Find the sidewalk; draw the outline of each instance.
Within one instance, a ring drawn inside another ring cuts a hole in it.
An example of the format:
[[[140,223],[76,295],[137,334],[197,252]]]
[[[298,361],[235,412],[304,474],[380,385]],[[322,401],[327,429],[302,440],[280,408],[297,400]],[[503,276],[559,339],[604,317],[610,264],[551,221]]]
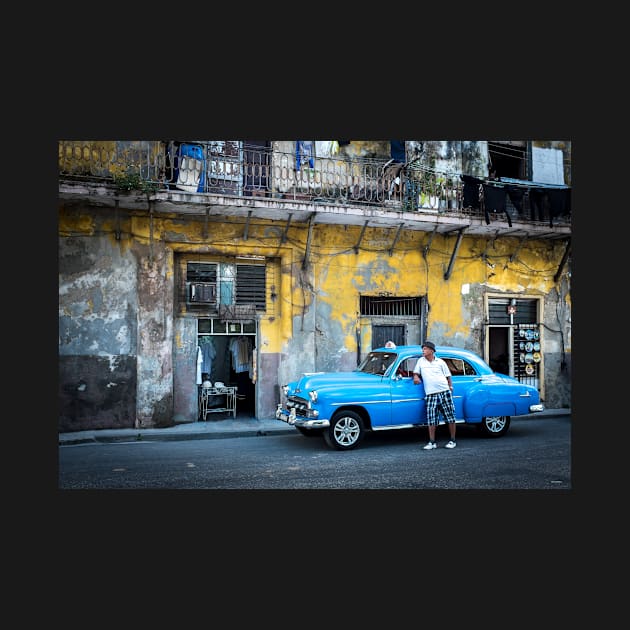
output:
[[[292,434],[296,433],[296,429],[282,421],[273,418],[261,420],[251,417],[244,416],[235,418],[229,417],[212,420],[182,423],[178,423],[171,427],[163,428],[133,429],[102,429],[59,433],[59,445],[65,445],[95,442],[128,442],[164,440],[180,440],[224,438],[254,436],[276,435],[285,433]],[[543,412],[515,417],[515,421],[551,416],[571,416],[571,409],[548,409]]]

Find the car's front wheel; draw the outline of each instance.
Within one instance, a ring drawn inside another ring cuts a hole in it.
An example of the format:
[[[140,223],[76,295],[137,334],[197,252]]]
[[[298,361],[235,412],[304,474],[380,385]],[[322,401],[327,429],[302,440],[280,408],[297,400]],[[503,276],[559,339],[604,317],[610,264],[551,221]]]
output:
[[[352,411],[340,411],[332,419],[329,427],[324,432],[324,438],[327,444],[332,448],[339,450],[349,450],[356,447],[362,440],[365,434],[364,424],[360,415]]]
[[[506,434],[510,425],[510,416],[488,416],[483,418],[480,427],[482,434],[487,437],[494,437],[492,438],[500,437]]]

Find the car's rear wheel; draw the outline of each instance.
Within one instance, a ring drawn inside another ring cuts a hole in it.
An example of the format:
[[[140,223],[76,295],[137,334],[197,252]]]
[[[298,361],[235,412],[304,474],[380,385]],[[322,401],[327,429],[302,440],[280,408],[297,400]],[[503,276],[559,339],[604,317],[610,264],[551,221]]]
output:
[[[331,448],[339,450],[349,450],[356,447],[362,440],[365,434],[364,424],[360,415],[352,411],[340,411],[332,419],[329,427],[324,432],[324,438],[326,442]]]
[[[317,436],[320,437],[322,436],[323,429],[319,428],[315,428],[311,429],[299,426],[294,427],[303,435],[309,437]]]
[[[493,438],[500,437],[506,434],[510,425],[510,416],[488,416],[483,418],[479,428],[484,436]]]

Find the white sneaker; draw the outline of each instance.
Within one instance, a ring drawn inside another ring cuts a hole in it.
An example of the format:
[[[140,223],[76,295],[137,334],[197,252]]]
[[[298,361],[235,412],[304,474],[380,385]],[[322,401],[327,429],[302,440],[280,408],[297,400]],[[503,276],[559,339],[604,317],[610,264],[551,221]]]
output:
[[[447,448],[451,449],[456,447],[456,442],[453,440],[449,440],[449,441],[445,446],[445,448]]]
[[[437,446],[435,442],[428,442],[423,448],[424,450],[428,450],[435,449]]]

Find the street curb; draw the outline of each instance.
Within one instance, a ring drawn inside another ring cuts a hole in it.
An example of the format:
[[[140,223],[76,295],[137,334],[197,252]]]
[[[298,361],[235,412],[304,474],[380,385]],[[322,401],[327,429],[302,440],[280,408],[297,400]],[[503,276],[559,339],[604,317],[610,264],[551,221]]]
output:
[[[284,429],[280,429],[266,430],[262,429],[252,430],[237,430],[221,432],[198,432],[175,434],[153,434],[119,435],[81,437],[74,438],[70,437],[66,437],[58,442],[59,446],[92,443],[110,443],[133,442],[166,441],[178,441],[233,438],[248,437],[259,437],[271,435],[286,434],[292,434],[296,432],[295,427],[291,427]]]
[[[125,434],[80,435],[75,438],[66,432],[63,439],[58,440],[58,446],[97,443],[114,443],[129,442],[127,443],[158,441],[179,441],[236,438],[245,437],[260,437],[272,435],[293,434],[297,432],[295,427],[283,423],[278,428],[274,427],[251,429],[233,429],[206,431],[184,431],[176,433],[172,433],[162,429],[141,429],[137,431],[124,430]],[[571,417],[571,409],[555,409],[539,413],[529,414],[516,417],[519,421],[531,419]]]

